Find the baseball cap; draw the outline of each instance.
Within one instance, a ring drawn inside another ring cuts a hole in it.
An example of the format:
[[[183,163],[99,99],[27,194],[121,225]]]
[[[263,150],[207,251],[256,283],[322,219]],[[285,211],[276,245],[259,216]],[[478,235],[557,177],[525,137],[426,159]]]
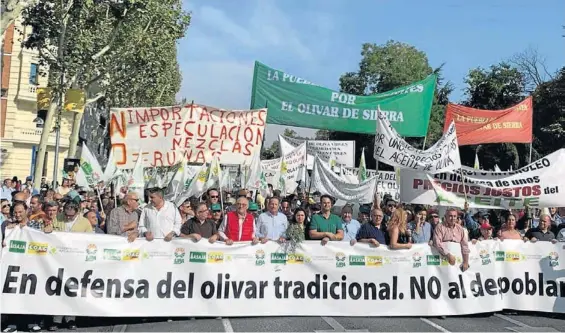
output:
[[[492,229],[492,226],[488,223],[483,223],[482,225],[481,223],[480,229]]]
[[[359,209],[359,213],[366,214],[370,214],[371,209],[372,208],[366,205],[361,205]]]
[[[256,211],[258,210],[258,206],[257,203],[253,202],[252,201],[249,205],[248,210],[251,211]]]
[[[221,205],[216,203],[217,204],[212,204],[210,208],[212,212],[213,211],[221,211]]]

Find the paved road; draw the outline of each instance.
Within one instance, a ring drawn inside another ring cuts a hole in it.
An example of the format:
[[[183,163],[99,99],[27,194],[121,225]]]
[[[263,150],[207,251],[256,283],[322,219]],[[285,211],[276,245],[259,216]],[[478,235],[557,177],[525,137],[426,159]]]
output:
[[[565,332],[565,315],[557,315],[532,313],[506,314],[499,313],[457,317],[448,317],[444,319],[434,317],[426,318],[360,317],[271,317],[249,318],[200,318],[194,319],[186,318],[141,320],[137,318],[113,319],[97,319],[90,322],[83,322],[79,330],[85,332],[155,332],[159,331],[180,332],[263,332],[267,331],[276,332],[346,332],[350,331],[365,332],[493,332]]]

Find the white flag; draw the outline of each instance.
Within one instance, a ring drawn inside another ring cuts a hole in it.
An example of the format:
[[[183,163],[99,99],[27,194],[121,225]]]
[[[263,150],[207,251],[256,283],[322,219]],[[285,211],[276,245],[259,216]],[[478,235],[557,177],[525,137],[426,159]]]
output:
[[[88,148],[84,142],[82,148],[82,152],[80,162],[80,166],[77,177],[77,180],[83,177],[84,180],[88,186],[96,186],[99,182],[104,181],[104,174],[100,165],[98,161]],[[78,184],[82,186],[84,184]]]
[[[128,180],[127,186],[129,191],[133,191],[137,194],[139,198],[144,198],[145,179],[144,175],[143,162],[143,157],[142,150],[140,150],[133,170]]]

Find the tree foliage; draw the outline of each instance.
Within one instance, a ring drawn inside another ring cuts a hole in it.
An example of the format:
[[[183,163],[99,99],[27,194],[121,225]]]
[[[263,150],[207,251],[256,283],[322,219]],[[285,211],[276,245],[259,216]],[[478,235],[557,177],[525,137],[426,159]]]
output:
[[[539,85],[533,94],[534,98],[534,148],[541,156],[546,155],[554,151],[565,147],[565,66],[557,74],[554,79]]]
[[[362,58],[357,72],[348,72],[340,77],[340,88],[342,92],[358,95],[366,95],[385,92],[423,79],[434,72],[438,74],[438,84],[430,119],[429,132],[426,142],[426,146],[430,146],[440,137],[443,130],[443,116],[448,97],[453,88],[449,82],[444,84],[441,74],[442,66],[434,70],[429,64],[426,54],[412,46],[404,43],[393,41],[389,41],[383,45],[371,44],[363,44],[361,54]],[[372,153],[374,142],[374,136],[361,134],[338,132],[330,132],[329,137],[334,140],[356,140],[356,161],[360,158],[362,148]],[[422,147],[424,138],[406,138],[410,143],[416,146]],[[367,168],[376,168],[376,161],[372,158],[366,158]],[[378,168],[385,169],[381,163]]]
[[[183,36],[190,22],[190,15],[182,10],[180,0],[70,0],[66,1],[40,0],[36,4],[25,9],[23,15],[25,25],[31,26],[33,32],[25,42],[26,47],[39,49],[41,66],[50,70],[50,85],[56,89],[80,88],[107,97],[111,106],[120,106],[153,105],[154,102],[174,101],[174,95],[180,87],[180,73],[176,59],[176,41]],[[59,87],[59,81],[61,73],[65,74],[64,87]]]

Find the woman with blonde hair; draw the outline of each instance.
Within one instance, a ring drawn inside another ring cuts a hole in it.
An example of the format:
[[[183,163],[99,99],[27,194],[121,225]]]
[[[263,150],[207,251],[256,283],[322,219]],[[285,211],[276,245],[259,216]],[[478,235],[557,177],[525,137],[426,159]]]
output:
[[[407,222],[407,214],[405,210],[401,208],[397,208],[392,215],[392,216],[387,225],[387,228],[389,236],[389,245],[390,249],[410,249],[412,246],[410,238],[410,233],[408,229]]]

